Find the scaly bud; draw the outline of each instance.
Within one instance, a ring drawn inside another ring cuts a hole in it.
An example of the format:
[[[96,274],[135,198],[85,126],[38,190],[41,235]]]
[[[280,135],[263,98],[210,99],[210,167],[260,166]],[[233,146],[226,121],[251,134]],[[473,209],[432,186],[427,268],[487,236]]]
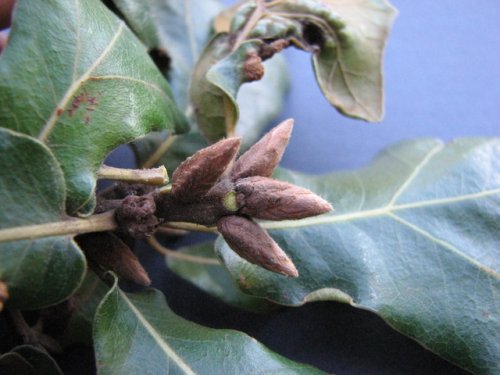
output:
[[[77,241],[88,259],[108,270],[112,270],[119,276],[131,281],[133,281],[140,285],[149,286],[151,283],[147,273],[144,269],[135,255],[123,241],[112,233],[94,233],[81,235],[77,237]]]
[[[271,238],[267,232],[256,223],[244,217],[236,216],[224,216],[217,223],[218,230],[232,249],[243,258],[252,263],[271,271],[292,277],[298,277],[298,272],[292,261],[273,239]]]
[[[130,195],[121,201],[121,205],[115,210],[115,219],[123,233],[134,238],[143,238],[151,235],[156,229],[160,222],[155,215],[156,209],[156,204],[153,196],[149,195],[141,196]]]
[[[293,119],[288,119],[277,126],[265,135],[241,156],[236,161],[232,170],[230,176],[233,181],[250,176],[259,176],[270,177],[273,171],[279,163],[289,141],[293,125]]]
[[[325,213],[333,209],[329,203],[307,189],[283,182],[263,177],[256,176],[237,180],[235,183],[235,187],[238,207],[241,207],[239,212],[259,219],[274,220],[285,220],[300,219]]]
[[[171,194],[184,203],[192,202],[201,198],[209,191],[220,178],[234,159],[240,147],[241,139],[237,137],[232,137],[218,142],[206,148],[200,150],[183,162],[175,171],[172,176],[172,187]]]
[[[8,299],[9,295],[7,286],[8,285],[1,281],[0,282],[0,312],[3,310],[4,304],[7,299]]]

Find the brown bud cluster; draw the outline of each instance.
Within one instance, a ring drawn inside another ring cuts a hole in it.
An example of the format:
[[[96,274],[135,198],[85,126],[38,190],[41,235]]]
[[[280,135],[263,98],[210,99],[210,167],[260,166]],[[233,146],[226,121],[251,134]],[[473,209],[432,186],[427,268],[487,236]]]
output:
[[[266,231],[251,219],[284,220],[300,219],[325,213],[332,210],[332,206],[323,199],[306,189],[270,178],[274,170],[279,163],[290,138],[293,125],[293,120],[286,120],[268,133],[235,161],[233,161],[240,146],[240,138],[228,138],[200,151],[180,165],[172,176],[173,184],[171,196],[163,198],[163,205],[159,208],[160,216],[169,221],[188,221],[205,225],[217,225],[218,230],[233,250],[246,260],[272,271],[292,277],[298,277],[298,271],[285,253]]]

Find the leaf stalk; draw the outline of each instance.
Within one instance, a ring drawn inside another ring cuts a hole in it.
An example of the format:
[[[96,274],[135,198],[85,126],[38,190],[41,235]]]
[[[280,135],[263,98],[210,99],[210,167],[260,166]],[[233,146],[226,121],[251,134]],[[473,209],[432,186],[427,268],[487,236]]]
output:
[[[43,224],[30,225],[4,229],[0,229],[0,243],[5,242],[31,239],[54,236],[76,235],[85,233],[111,231],[116,230],[118,226],[114,218],[114,211],[109,211],[102,214],[94,215],[84,219],[80,218],[69,218],[65,220]]]
[[[102,165],[98,172],[98,178],[111,180],[122,181],[133,183],[141,183],[149,185],[165,185],[168,181],[168,174],[166,169],[163,165],[157,168],[147,169],[129,169],[117,168],[105,165]]]

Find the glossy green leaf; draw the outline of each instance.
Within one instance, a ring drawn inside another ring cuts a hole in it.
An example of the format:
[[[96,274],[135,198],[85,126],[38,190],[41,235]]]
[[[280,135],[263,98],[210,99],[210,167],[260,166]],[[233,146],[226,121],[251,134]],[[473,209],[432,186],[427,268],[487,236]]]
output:
[[[365,0],[349,3],[324,0],[283,0],[261,4],[262,10],[253,0],[236,5],[232,12],[224,13],[224,25],[229,22],[226,18],[231,18],[230,26],[218,27],[221,31],[206,48],[196,67],[191,92],[191,98],[200,128],[207,139],[213,141],[233,132],[239,117],[236,95],[242,83],[260,79],[260,68],[257,56],[266,59],[288,45],[292,45],[312,53],[316,78],[326,98],[343,114],[371,121],[379,121],[383,116],[383,95],[382,54],[395,12],[387,1]],[[251,60],[254,55],[253,68]]]
[[[65,195],[64,177],[57,161],[48,148],[34,138],[5,129],[0,128],[0,199],[2,206],[0,213],[0,229],[14,228],[37,224],[44,224],[67,219],[64,212]],[[86,265],[84,256],[71,236],[56,236],[32,239],[27,232],[26,239],[0,243],[0,279],[8,285],[10,297],[8,303],[20,309],[34,309],[58,303],[72,294],[82,281]]]
[[[117,146],[126,143],[151,131],[168,128],[183,131],[186,126],[183,116],[176,110],[168,84],[149,57],[144,47],[123,23],[117,18],[98,0],[80,0],[73,2],[58,0],[32,2],[20,0],[17,4],[8,46],[0,57],[0,123],[4,127],[36,137],[49,147],[59,161],[64,172],[68,193],[67,208],[70,213],[89,214],[93,211],[95,196],[96,172],[106,155]]]
[[[221,264],[219,259],[215,256],[214,251],[213,242],[209,242],[177,250],[177,252],[183,256],[188,255],[184,258],[171,256],[166,257],[167,266],[174,272],[206,292],[216,297],[233,306],[258,313],[270,311],[277,306],[264,299],[250,296],[240,291],[238,285],[243,289],[246,287],[244,278],[240,278],[237,284],[231,277],[226,268]]]
[[[112,0],[125,17],[128,23],[141,40],[151,49],[155,48],[165,52],[170,60],[170,69],[168,73],[175,99],[181,108],[187,108],[189,103],[188,96],[188,87],[192,70],[198,57],[212,32],[212,20],[221,9],[220,3],[215,0],[194,1],[190,0],[151,0],[143,2],[132,0]]]
[[[300,278],[291,279],[263,270],[239,258],[220,238],[217,242],[218,251],[235,279],[243,277],[251,287],[244,292],[287,305],[298,305],[315,300],[337,300],[376,312],[397,330],[413,338],[427,348],[462,367],[478,374],[492,374],[500,372],[500,313],[498,296],[500,292],[500,139],[461,139],[446,145],[437,140],[424,140],[402,143],[384,150],[367,168],[317,177],[282,171],[278,177],[309,188],[332,202],[336,209],[335,213],[297,221],[271,222],[263,223],[273,237],[292,259],[299,271]]]
[[[12,352],[21,355],[35,370],[37,375],[63,375],[61,370],[53,358],[46,352],[32,346],[28,345],[22,345],[12,349]]]
[[[255,340],[242,333],[230,330],[218,330],[204,327],[185,320],[172,312],[166,303],[163,294],[152,289],[137,294],[125,294],[115,284],[99,307],[96,316],[94,334],[95,348],[99,374],[136,374],[140,373],[165,374],[247,374],[266,373],[320,374],[321,372],[309,366],[296,363],[273,353]]]

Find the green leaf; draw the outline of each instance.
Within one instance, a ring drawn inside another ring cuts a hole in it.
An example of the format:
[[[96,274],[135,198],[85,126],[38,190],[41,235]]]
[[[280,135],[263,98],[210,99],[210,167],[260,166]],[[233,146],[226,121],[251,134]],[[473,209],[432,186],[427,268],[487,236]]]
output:
[[[67,220],[64,211],[65,195],[64,178],[58,162],[47,147],[31,137],[8,130],[0,128],[0,199],[2,206],[0,213],[0,229],[18,228],[22,231],[24,226]],[[9,291],[9,304],[21,309],[35,309],[58,303],[73,293],[82,281],[86,265],[85,258],[71,236],[54,236],[42,238],[31,238],[31,234],[27,232],[22,240],[5,242],[0,241],[0,279],[7,284]]]
[[[369,121],[380,121],[383,116],[383,92],[382,59],[384,46],[396,11],[384,0],[364,0],[353,3],[313,0],[298,1],[294,0],[284,0],[258,4],[252,0],[236,5],[232,11],[224,13],[224,27],[217,27],[221,31],[207,47],[197,63],[191,88],[191,98],[200,128],[207,139],[213,141],[233,132],[239,116],[236,96],[241,85],[246,82],[260,79],[259,58],[266,59],[290,44],[312,53],[316,78],[326,98],[343,114]],[[227,18],[231,18],[231,25],[228,30]]]
[[[99,374],[132,374],[143,373],[166,374],[239,374],[272,373],[317,374],[322,372],[309,366],[296,363],[275,354],[245,334],[234,331],[210,329],[185,320],[172,312],[166,303],[163,294],[152,289],[136,294],[127,294],[119,290],[115,284],[98,308],[94,329],[95,348]]]
[[[186,113],[190,112],[188,89],[193,68],[199,56],[212,33],[212,20],[221,9],[220,3],[215,0],[208,0],[200,2],[175,0],[156,0],[144,2],[140,2],[129,0],[112,0],[125,17],[128,23],[136,34],[149,49],[156,49],[166,53],[171,60],[169,70],[167,74],[177,103]],[[173,145],[165,155],[155,161],[155,165],[164,164],[169,171],[173,171],[185,159],[207,145],[197,131],[192,129],[190,133],[182,135]],[[143,165],[166,140],[169,134],[163,133],[153,133],[132,143],[133,149],[139,165]]]
[[[263,224],[296,265],[300,274],[299,279],[289,279],[261,269],[239,258],[220,238],[217,242],[217,249],[234,278],[244,277],[252,287],[244,292],[287,305],[298,305],[315,300],[336,300],[376,312],[398,331],[413,338],[427,348],[462,367],[478,374],[491,374],[500,372],[500,353],[498,296],[500,292],[500,178],[500,139],[460,139],[446,146],[438,140],[422,140],[398,144],[385,150],[368,167],[352,172],[341,172],[319,177],[314,177],[283,171],[278,177],[309,188],[332,202],[336,209],[335,213],[298,221],[268,222]]]
[[[12,352],[21,355],[34,369],[37,375],[63,375],[61,370],[53,358],[46,352],[29,345],[22,345],[12,349]]]
[[[212,32],[212,19],[222,9],[218,2],[212,0],[194,4],[193,2],[176,0],[150,1],[144,4],[128,0],[113,0],[139,38],[149,47],[167,51],[171,59],[171,70],[168,74],[176,100],[182,108],[186,109],[186,113],[190,113],[188,89],[193,68]],[[242,136],[245,146],[253,144],[264,128],[275,117],[280,113],[288,85],[288,75],[284,60],[282,57],[265,62],[268,73],[261,81],[245,85],[238,94],[237,104],[242,112],[236,128],[236,134]],[[206,145],[206,141],[202,140],[197,131],[193,129],[190,135],[178,139],[165,155],[163,155],[155,164],[165,164],[172,172],[179,163]],[[157,150],[166,139],[167,134],[165,132],[152,134],[142,139],[135,141],[132,145],[140,166]]]
[[[151,0],[144,2],[138,2],[134,0],[112,0],[124,16],[133,30],[149,49],[155,48],[167,53],[171,61],[170,72],[168,73],[176,101],[182,109],[186,109],[189,103],[188,96],[188,87],[192,70],[198,57],[212,32],[212,20],[221,9],[220,3],[215,0],[194,1],[188,0]]]
[[[98,0],[91,0],[71,2],[60,0],[33,2],[22,0],[17,2],[15,15],[8,45],[0,59],[0,122],[2,126],[36,137],[47,145],[54,153],[64,172],[68,194],[67,203],[68,212],[86,215],[92,212],[95,202],[96,172],[105,156],[116,147],[154,130],[164,129],[185,130],[185,120],[175,107],[168,84],[152,62],[143,46],[121,21],[117,18]]]
[[[169,256],[166,257],[167,266],[174,272],[206,292],[216,297],[233,306],[257,313],[269,312],[277,306],[264,299],[250,296],[240,291],[238,284],[243,290],[246,286],[244,278],[240,278],[237,283],[233,280],[225,267],[220,263],[219,259],[215,256],[213,242],[209,242],[197,245],[180,249],[175,252],[181,255],[179,257]]]
[[[231,36],[227,34],[218,34],[206,47],[195,68],[190,93],[191,99],[199,128],[206,139],[213,142],[226,136],[234,134],[235,127],[238,120],[239,111],[236,99],[239,88],[245,80],[243,68],[248,54],[255,53],[262,42],[256,40],[245,43],[234,52],[230,53]]]

